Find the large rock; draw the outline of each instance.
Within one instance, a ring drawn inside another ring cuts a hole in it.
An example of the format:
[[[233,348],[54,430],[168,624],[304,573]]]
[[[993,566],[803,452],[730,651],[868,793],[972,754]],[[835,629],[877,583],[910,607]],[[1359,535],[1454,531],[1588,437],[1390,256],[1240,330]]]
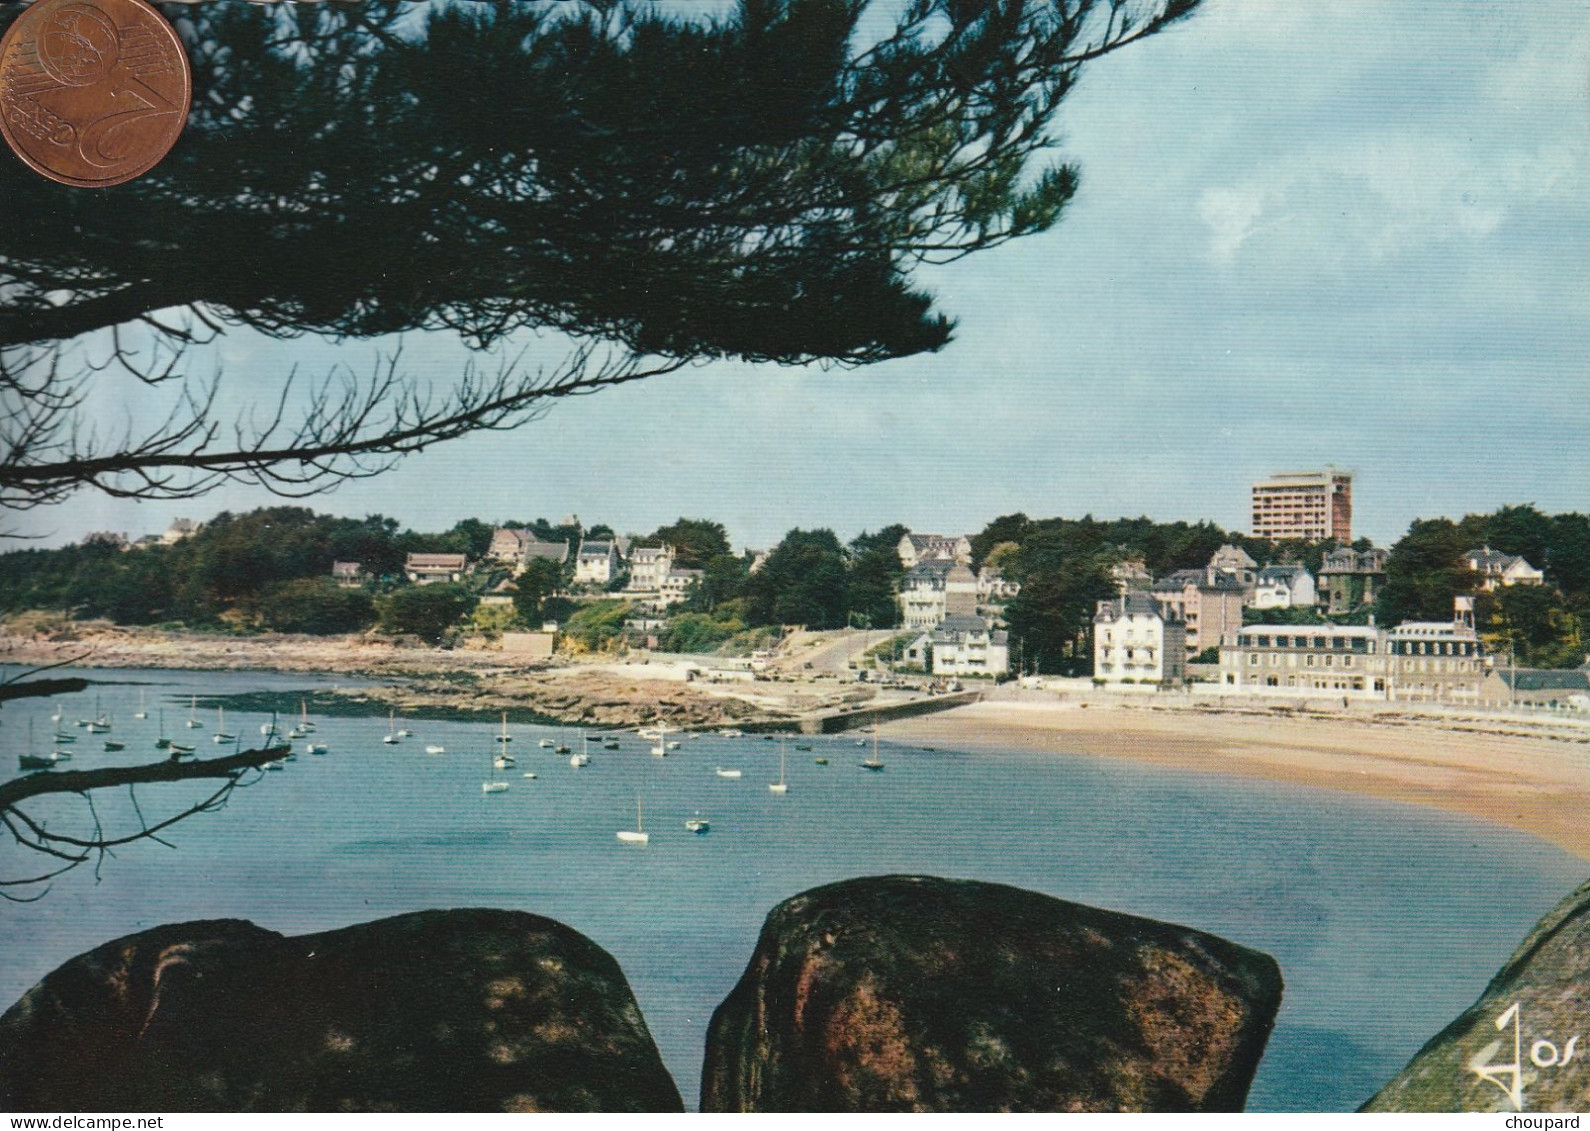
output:
[[[1409,1063],[1365,1105],[1363,1110],[1387,1112],[1500,1112],[1504,1111],[1581,1112],[1590,1109],[1590,883],[1586,883],[1557,905],[1531,931],[1472,1006],[1427,1043]]]
[[[1273,1023],[1283,989],[1279,968],[1272,958],[1195,930],[1073,904],[1003,885],[908,876],[857,879],[815,889],[782,903],[770,913],[745,975],[711,1018],[703,1076],[702,1111],[1240,1111]]]
[[[122,938],[75,958],[49,975],[0,1018],[0,1108],[15,1111],[681,1111],[682,1099],[663,1066],[623,974],[612,957],[585,937],[552,920],[515,911],[463,910],[424,912],[292,939],[237,920],[176,924]]]

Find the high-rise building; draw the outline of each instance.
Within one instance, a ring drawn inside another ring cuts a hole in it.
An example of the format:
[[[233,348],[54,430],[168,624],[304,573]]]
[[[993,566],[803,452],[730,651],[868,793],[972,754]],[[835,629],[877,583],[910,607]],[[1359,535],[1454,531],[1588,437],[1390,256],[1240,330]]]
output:
[[[1272,540],[1301,539],[1313,541],[1332,539],[1345,544],[1351,542],[1352,475],[1327,467],[1321,471],[1280,473],[1252,485],[1252,527],[1254,535]]]

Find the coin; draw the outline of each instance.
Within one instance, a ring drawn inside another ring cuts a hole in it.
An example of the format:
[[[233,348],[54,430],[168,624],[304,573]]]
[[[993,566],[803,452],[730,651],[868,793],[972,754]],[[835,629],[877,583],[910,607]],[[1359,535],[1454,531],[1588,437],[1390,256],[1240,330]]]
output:
[[[0,132],[11,149],[35,171],[53,180],[74,186],[107,187],[123,183],[146,173],[168,153],[184,126],[191,98],[191,78],[186,54],[171,25],[145,0],[37,0],[18,17],[0,41]]]

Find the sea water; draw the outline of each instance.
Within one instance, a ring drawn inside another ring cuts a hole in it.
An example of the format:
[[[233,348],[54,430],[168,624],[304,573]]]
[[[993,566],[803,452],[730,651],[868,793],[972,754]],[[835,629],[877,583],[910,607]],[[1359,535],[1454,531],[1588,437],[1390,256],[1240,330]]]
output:
[[[779,901],[818,884],[859,876],[909,872],[1002,882],[1082,903],[1197,927],[1275,956],[1286,980],[1285,1001],[1250,1096],[1249,1110],[1333,1111],[1355,1108],[1476,996],[1535,920],[1582,879],[1584,863],[1540,840],[1502,826],[1332,791],[1055,753],[960,753],[882,742],[882,774],[859,768],[872,751],[847,735],[786,742],[788,792],[778,796],[779,742],[686,734],[666,759],[650,755],[651,741],[627,733],[616,752],[590,742],[591,764],[579,769],[537,742],[544,737],[581,749],[577,729],[510,724],[514,768],[494,770],[499,720],[402,719],[414,735],[388,746],[385,708],[363,717],[317,715],[314,735],[331,753],[299,759],[232,795],[223,811],[194,816],[162,834],[172,847],[145,841],[61,877],[39,902],[0,905],[0,1007],[64,961],[115,937],[174,921],[236,916],[293,935],[429,908],[490,907],[525,910],[557,919],[593,938],[620,962],[679,1090],[694,1108],[709,1016],[745,969],[766,912]],[[292,706],[331,682],[301,675],[94,670],[90,690],[59,701],[78,768],[157,761],[158,712],[168,734],[214,757],[215,702],[265,692]],[[47,749],[55,702],[18,701],[0,715],[0,776],[14,776],[32,717],[37,749]],[[151,822],[206,797],[214,783],[141,787],[138,802]],[[30,805],[55,828],[87,830],[83,803],[62,798]],[[267,715],[227,710],[226,727],[256,746]],[[39,871],[46,860],[0,849],[1,879]],[[112,824],[137,820],[123,798],[102,798],[100,816]],[[103,737],[69,725],[93,714],[96,700],[115,728]],[[624,845],[614,833],[636,827],[639,800],[649,845]],[[688,833],[683,822],[699,813],[712,823],[708,835]],[[511,788],[488,796],[480,786],[497,778]],[[104,738],[127,742],[126,752],[104,753]],[[185,728],[194,695],[202,728]],[[133,720],[142,688],[150,718]]]

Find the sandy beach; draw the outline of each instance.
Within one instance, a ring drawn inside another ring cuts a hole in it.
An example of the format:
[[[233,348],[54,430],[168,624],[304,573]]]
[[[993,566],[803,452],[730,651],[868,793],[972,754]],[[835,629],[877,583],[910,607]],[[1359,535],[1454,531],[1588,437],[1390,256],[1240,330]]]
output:
[[[884,737],[970,752],[997,749],[1048,751],[1127,759],[1211,773],[1238,775],[1334,789],[1437,808],[1511,825],[1590,861],[1590,732],[1557,731],[1553,737],[1488,733],[1459,719],[1388,717],[1382,713],[1287,717],[1259,712],[1162,708],[1148,705],[993,699],[939,714],[884,724],[879,731]]]

